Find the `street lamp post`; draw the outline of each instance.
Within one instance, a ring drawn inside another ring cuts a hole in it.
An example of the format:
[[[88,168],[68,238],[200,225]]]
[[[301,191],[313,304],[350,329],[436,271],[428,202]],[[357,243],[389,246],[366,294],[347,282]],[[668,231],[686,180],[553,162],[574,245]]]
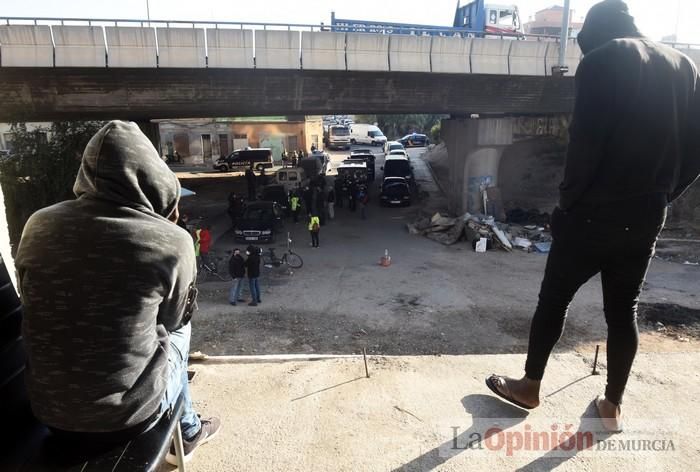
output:
[[[560,41],[559,61],[557,66],[555,67],[556,71],[559,75],[565,75],[569,68],[565,65],[569,33],[570,11],[570,0],[564,0],[564,8],[562,22]]]

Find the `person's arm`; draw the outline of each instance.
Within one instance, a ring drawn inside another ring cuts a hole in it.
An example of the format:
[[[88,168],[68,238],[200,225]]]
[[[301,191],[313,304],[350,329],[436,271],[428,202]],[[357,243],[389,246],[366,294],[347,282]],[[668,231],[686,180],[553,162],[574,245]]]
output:
[[[697,180],[700,173],[700,77],[695,73],[693,98],[690,105],[688,123],[688,128],[686,132],[686,141],[680,166],[678,182],[675,188],[669,196],[669,203],[681,196],[690,185]]]
[[[194,283],[196,276],[196,269],[194,252],[190,244],[186,244],[187,249],[179,251],[177,255],[173,255],[175,262],[175,266],[172,271],[173,280],[159,307],[157,320],[158,324],[163,324],[168,332],[176,330],[188,322],[196,306],[196,288],[194,288]]]
[[[574,112],[569,131],[570,138],[567,153],[564,179],[560,186],[560,207],[565,210],[569,209],[580,200],[592,183],[599,169],[608,137],[614,124],[617,83],[615,69],[615,58],[607,54],[593,53],[581,62],[576,74],[576,99]]]

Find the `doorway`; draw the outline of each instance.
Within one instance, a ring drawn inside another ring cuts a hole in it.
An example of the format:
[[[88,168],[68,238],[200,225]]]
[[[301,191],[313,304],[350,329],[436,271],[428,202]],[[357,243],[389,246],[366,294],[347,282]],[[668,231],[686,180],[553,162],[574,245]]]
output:
[[[205,161],[209,160],[210,161],[212,157],[211,135],[207,134],[201,134],[202,150],[202,154]]]

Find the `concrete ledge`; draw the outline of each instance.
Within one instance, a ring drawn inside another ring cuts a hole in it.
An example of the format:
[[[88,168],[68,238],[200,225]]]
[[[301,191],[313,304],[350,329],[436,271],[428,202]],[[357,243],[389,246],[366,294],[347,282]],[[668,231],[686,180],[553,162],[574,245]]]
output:
[[[0,51],[1,59],[0,66],[5,67],[54,67],[53,49],[50,27],[46,25],[33,26],[29,25],[0,25]]]
[[[198,28],[156,28],[157,39],[158,43],[158,67],[165,68],[173,67],[182,68],[202,68],[206,67],[206,55],[204,33],[204,29]]]
[[[389,36],[357,33],[348,33],[346,37],[346,43],[347,71],[389,71]]]
[[[336,359],[357,359],[362,360],[363,355],[335,355],[313,354],[291,354],[269,355],[241,355],[219,356],[210,356],[197,351],[189,355],[189,360],[192,362],[212,364],[238,364],[261,363],[276,363],[306,361],[312,361]],[[372,356],[373,357],[386,357],[384,356]],[[368,360],[371,356],[367,356]]]
[[[575,76],[576,71],[581,60],[582,53],[576,40],[569,40],[567,47],[567,52],[565,62],[569,69],[567,76]],[[558,42],[550,42],[545,60],[546,76],[552,76],[552,67],[558,65],[560,45]]]
[[[346,70],[345,55],[345,33],[325,32],[309,32],[303,31],[301,42],[302,65],[303,69],[312,70]]]
[[[53,26],[52,29],[55,46],[55,67],[106,67],[106,48],[103,30],[101,26]]]
[[[438,37],[432,37],[432,50],[431,54],[432,72],[437,73],[459,73],[466,74],[471,73],[470,53],[472,41],[470,38]]]
[[[471,57],[472,73],[479,74],[509,74],[509,70],[508,57],[510,48],[513,41],[505,41],[497,39],[477,38],[472,39]]]
[[[217,29],[207,29],[206,33],[207,41],[208,67],[213,68],[254,68],[253,30]]]
[[[432,37],[428,37],[404,35],[396,35],[390,37],[389,46],[389,59],[391,71],[415,72],[431,72],[430,54]]]
[[[288,69],[297,70],[301,68],[300,57],[300,31],[273,31],[255,30],[255,67],[259,69]]]
[[[154,28],[128,27],[105,27],[105,32],[108,50],[108,67],[140,67],[157,68],[157,55],[155,31]]]
[[[542,76],[546,75],[545,66],[545,59],[548,44],[543,41],[513,41],[510,49],[509,58],[509,70],[511,75],[527,75]]]

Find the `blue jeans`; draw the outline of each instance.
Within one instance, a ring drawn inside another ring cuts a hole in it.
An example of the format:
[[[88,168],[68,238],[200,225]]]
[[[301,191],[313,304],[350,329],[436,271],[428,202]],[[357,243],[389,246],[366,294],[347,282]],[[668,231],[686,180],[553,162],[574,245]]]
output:
[[[244,285],[245,277],[243,277],[233,279],[229,294],[229,302],[233,304],[237,303],[241,295],[242,289]]]
[[[184,392],[184,409],[180,421],[183,436],[185,440],[190,440],[201,430],[201,423],[193,408],[189,390],[187,371],[191,332],[191,324],[189,323],[179,329],[169,333],[170,343],[168,357],[168,380],[165,395],[161,403],[161,415],[174,405],[181,392]]]
[[[251,295],[252,301],[257,303],[261,302],[260,293],[259,282],[257,277],[253,277],[255,278],[249,278],[249,284]]]

